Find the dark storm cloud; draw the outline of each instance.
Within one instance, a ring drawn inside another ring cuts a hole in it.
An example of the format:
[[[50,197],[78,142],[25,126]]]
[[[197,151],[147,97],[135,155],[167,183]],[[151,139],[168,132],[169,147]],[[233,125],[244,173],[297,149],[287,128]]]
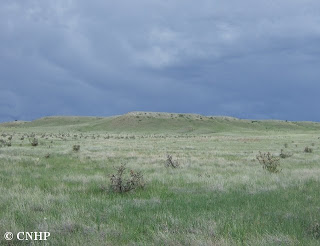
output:
[[[320,120],[320,116],[316,114],[320,100],[317,94],[320,90],[320,2],[316,0],[292,0],[270,1],[254,0],[202,1],[154,0],[86,1],[2,0],[0,4],[0,121],[19,119],[28,120],[47,115],[105,115],[120,114],[134,110],[182,112],[190,112],[211,115],[221,114],[249,118],[275,118],[293,120]]]

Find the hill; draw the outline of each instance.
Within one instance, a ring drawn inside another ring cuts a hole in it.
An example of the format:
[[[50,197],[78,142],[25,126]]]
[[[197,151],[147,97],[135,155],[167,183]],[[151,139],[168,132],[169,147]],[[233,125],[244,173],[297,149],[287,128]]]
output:
[[[0,127],[22,129],[42,128],[47,131],[54,130],[67,130],[83,132],[98,131],[105,131],[113,133],[142,133],[157,134],[161,133],[190,134],[206,134],[224,132],[247,131],[308,131],[320,130],[320,123],[312,122],[297,122],[274,120],[252,120],[240,119],[232,117],[218,116],[205,116],[197,114],[160,113],[154,112],[131,112],[123,115],[107,117],[62,116],[45,117],[29,122],[10,122],[0,124]]]

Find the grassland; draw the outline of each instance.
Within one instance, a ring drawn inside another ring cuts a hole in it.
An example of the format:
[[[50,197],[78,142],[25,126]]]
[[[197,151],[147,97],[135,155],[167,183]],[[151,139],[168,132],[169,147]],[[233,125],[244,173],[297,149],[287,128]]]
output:
[[[0,124],[0,138],[12,145],[0,147],[0,245],[195,245],[320,245],[320,124],[309,122],[262,121],[241,120],[225,117],[206,117],[198,115],[149,113],[136,112],[125,115],[105,118],[89,117],[49,117],[29,122],[15,122]],[[142,171],[146,184],[145,188],[125,193],[115,193],[110,190],[110,176],[120,164],[126,164],[128,170]],[[293,155],[280,160],[281,173],[273,174],[263,170],[255,156],[261,151],[279,155],[281,150]],[[2,235],[7,231],[49,231],[51,235],[47,242],[5,241]],[[180,164],[178,168],[166,168],[165,163],[168,153]],[[29,139],[38,138],[39,146],[31,146]],[[313,149],[312,153],[304,152],[306,145]],[[73,151],[73,145],[80,145],[80,151]]]

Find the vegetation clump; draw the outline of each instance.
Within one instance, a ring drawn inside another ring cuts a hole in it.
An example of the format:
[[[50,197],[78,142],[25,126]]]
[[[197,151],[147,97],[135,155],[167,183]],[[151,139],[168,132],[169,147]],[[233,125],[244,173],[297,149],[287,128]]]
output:
[[[122,164],[122,165],[117,168],[116,169],[116,173],[111,175],[110,180],[110,186],[111,190],[117,193],[122,193],[137,189],[139,188],[143,188],[145,185],[144,178],[141,172],[136,172],[132,170],[130,170],[130,174],[128,175],[125,174],[126,166]]]
[[[8,141],[1,139],[0,140],[0,147],[6,146],[9,147],[13,144],[10,143],[12,142],[8,140]]]
[[[30,142],[32,146],[38,146],[38,139],[34,137],[34,138],[29,139],[29,143]]]
[[[176,168],[180,165],[179,164],[177,161],[173,161],[172,157],[171,155],[167,155],[166,166],[167,167]]]
[[[283,149],[281,149],[281,152],[279,156],[284,159],[292,156],[294,154],[288,153],[283,151]]]
[[[314,237],[316,239],[320,239],[320,223],[316,222],[312,224],[309,230],[309,231],[313,238]]]
[[[279,170],[280,162],[280,158],[277,157],[273,155],[269,152],[265,153],[263,153],[259,151],[259,153],[256,157],[256,158],[265,170],[269,171],[271,173],[278,173],[282,170],[280,168]]]
[[[312,153],[313,151],[313,149],[307,146],[306,146],[304,150],[305,153]]]
[[[78,152],[80,149],[80,145],[73,145],[73,151]]]

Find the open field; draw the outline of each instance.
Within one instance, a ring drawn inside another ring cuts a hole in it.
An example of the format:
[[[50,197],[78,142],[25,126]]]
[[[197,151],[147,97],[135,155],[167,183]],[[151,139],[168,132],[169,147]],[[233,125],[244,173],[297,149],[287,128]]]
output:
[[[0,138],[3,142],[0,152],[0,245],[175,245],[320,245],[320,124],[308,122],[263,121],[240,120],[226,117],[207,117],[195,115],[142,113],[131,113],[123,116],[105,118],[87,117],[49,117],[30,122],[17,122],[0,124]],[[141,171],[146,184],[144,188],[117,194],[110,189],[110,175],[115,173],[115,167],[125,164],[128,170]],[[47,242],[5,241],[2,235],[8,231],[16,233],[20,231],[49,231],[51,235]],[[287,158],[280,158],[280,173],[268,173],[255,158],[259,152],[270,152],[278,157],[282,149],[289,154]],[[178,168],[165,167],[168,153],[180,164]],[[30,141],[35,138],[39,141],[37,146],[32,146]],[[80,151],[73,150],[73,145],[80,145]],[[304,151],[306,146],[312,149],[311,154]]]

